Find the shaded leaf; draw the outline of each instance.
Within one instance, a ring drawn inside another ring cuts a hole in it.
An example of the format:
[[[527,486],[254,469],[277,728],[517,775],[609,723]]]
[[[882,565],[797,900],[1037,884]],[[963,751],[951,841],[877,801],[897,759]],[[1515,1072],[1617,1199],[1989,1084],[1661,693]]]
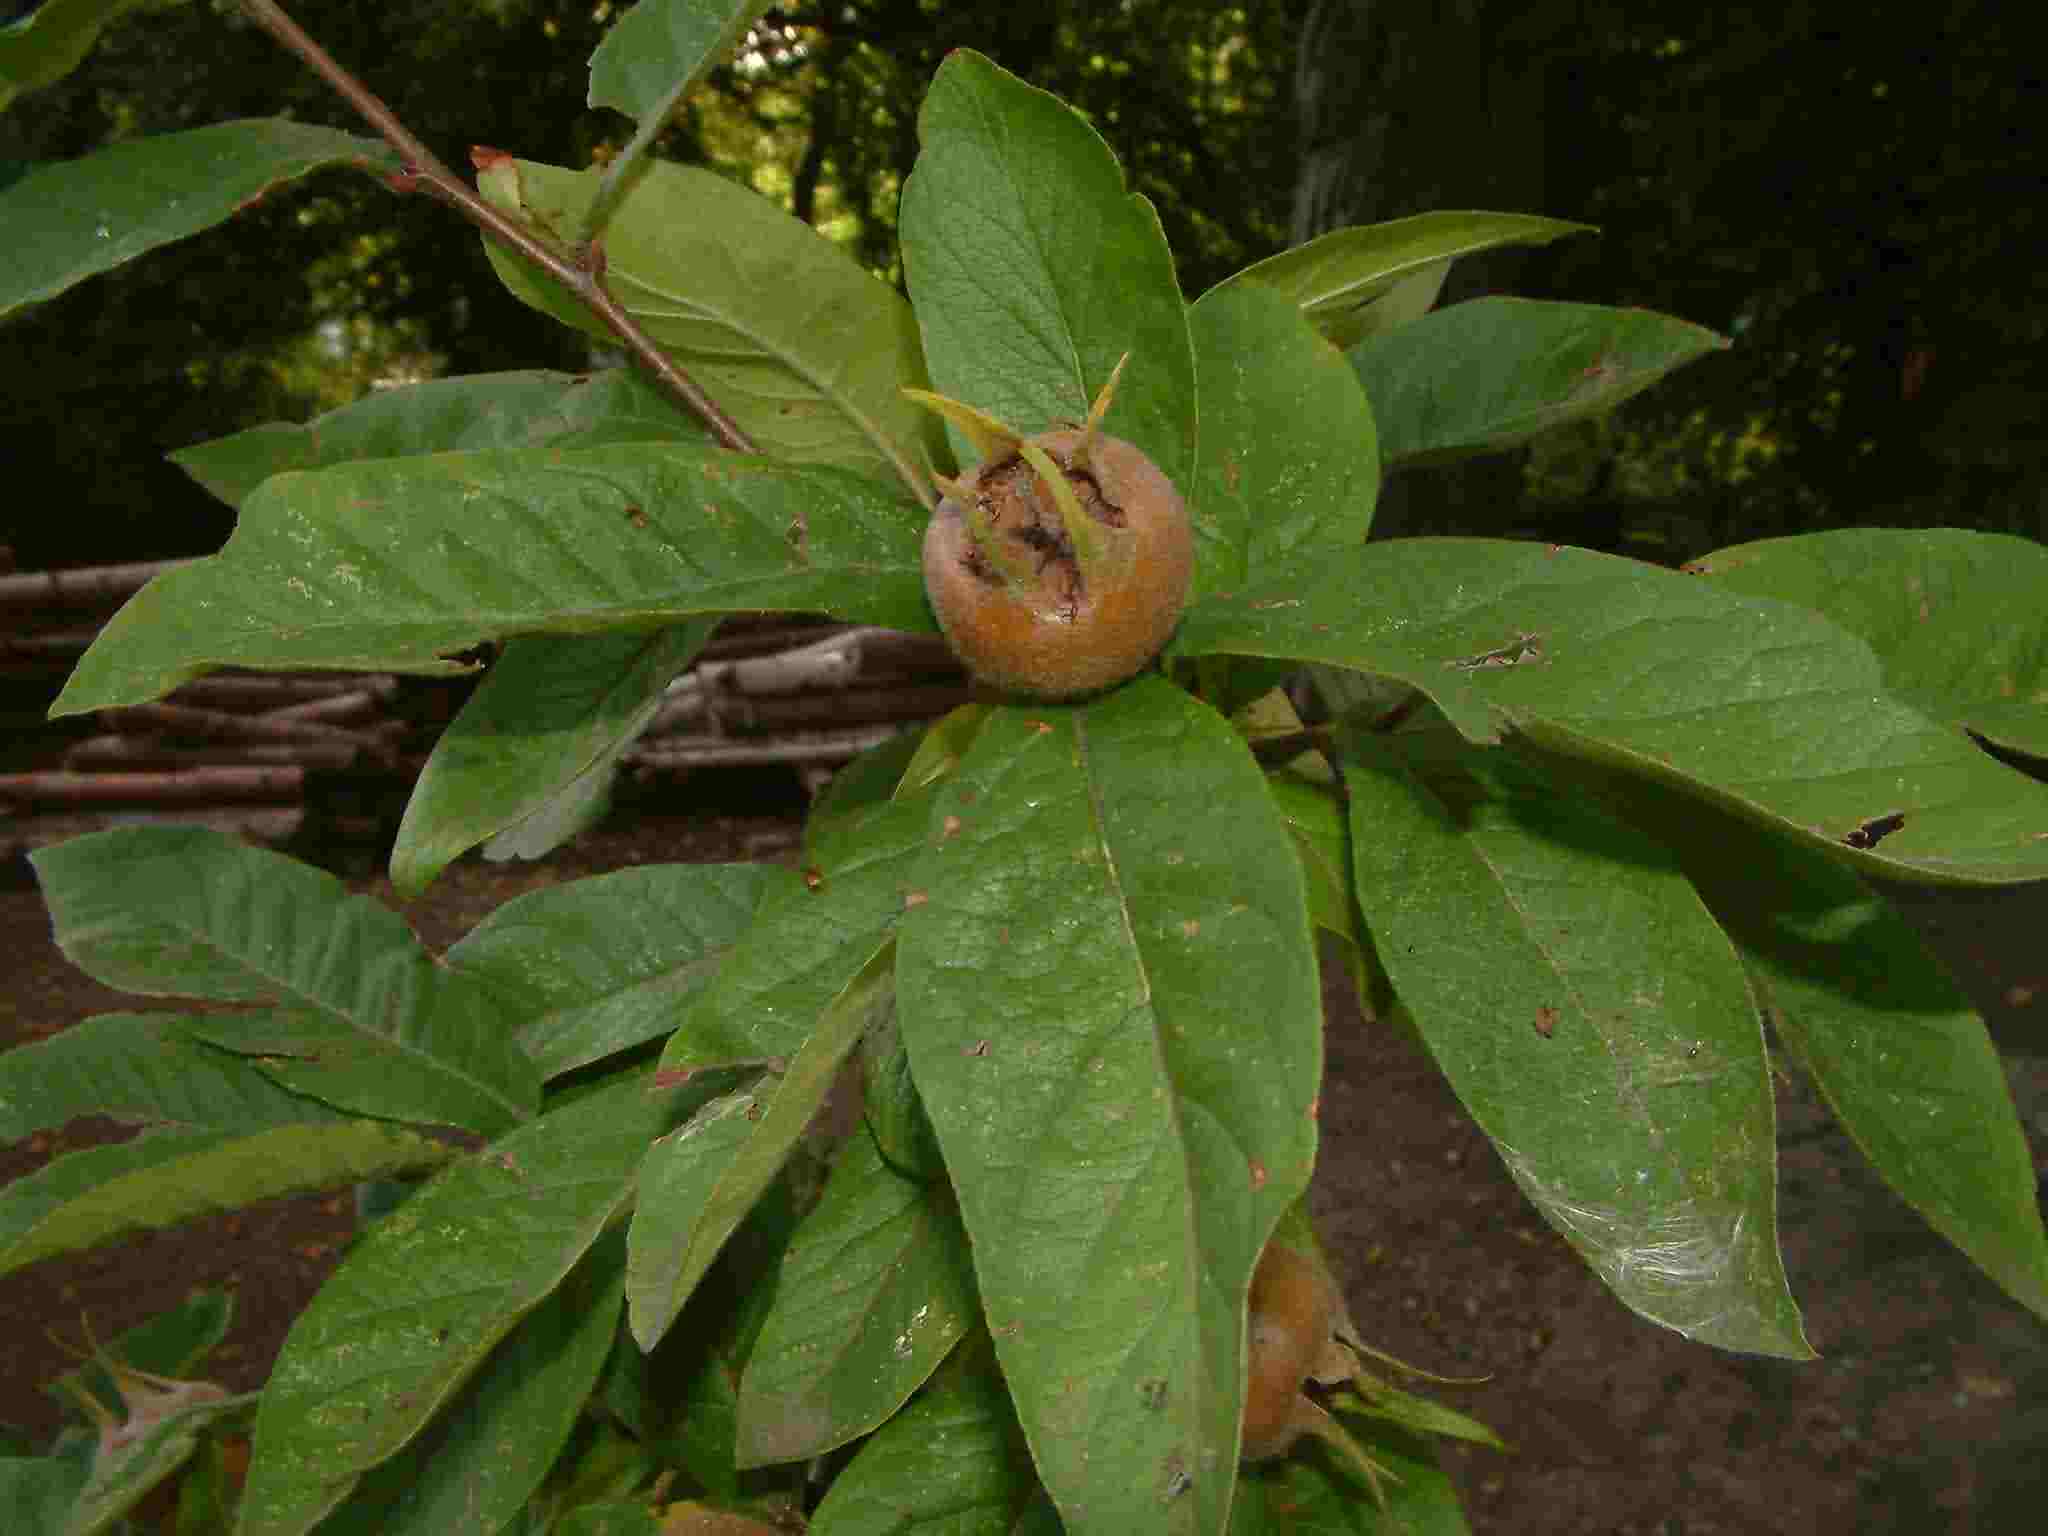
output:
[[[397,170],[398,158],[379,141],[282,118],[236,120],[171,134],[121,141],[79,160],[38,164],[0,188],[0,224],[10,235],[0,247],[0,319],[153,250],[223,222],[274,187],[332,165],[354,165],[372,171]]]
[[[1461,303],[1354,346],[1347,353],[1372,403],[1382,461],[1388,468],[1505,450],[1557,425],[1602,414],[1647,388],[1675,368],[1730,344],[1715,332],[1651,311],[1488,296]]]
[[[815,611],[922,633],[934,630],[923,594],[918,513],[865,480],[824,468],[797,468],[681,444],[636,444],[573,450],[504,450],[361,462],[269,479],[247,498],[236,532],[219,554],[158,575],[102,629],[52,710],[58,715],[146,700],[219,666],[459,673],[471,668],[454,657],[484,641],[525,633],[647,629],[710,613],[780,609]]]
[[[653,161],[644,167],[614,209],[604,230],[606,288],[651,338],[687,369],[766,454],[795,463],[840,466],[914,492],[921,484],[920,449],[938,441],[928,417],[899,392],[925,383],[922,359],[910,309],[902,297],[807,225],[750,190],[703,169]],[[478,177],[485,198],[549,236],[566,241],[596,194],[601,175],[508,158]],[[510,293],[537,309],[611,343],[612,333],[569,291],[493,241],[484,250]]]
[[[1592,226],[1522,214],[1475,211],[1434,211],[1373,225],[1336,229],[1248,266],[1219,285],[1219,289],[1255,285],[1270,288],[1297,306],[1315,329],[1340,350],[1415,320],[1432,307],[1452,262],[1458,257],[1506,245],[1540,245],[1570,234],[1594,231]]]
[[[364,1233],[291,1330],[261,1400],[239,1530],[246,1536],[278,1536],[306,1531],[349,1495],[362,1475],[401,1452],[454,1396],[502,1339],[551,1293],[631,1201],[635,1171],[650,1141],[704,1095],[653,1090],[646,1074],[640,1074],[575,1100],[445,1171]]]
[[[1813,609],[1868,644],[1881,662],[1885,689],[1934,720],[1958,725],[1998,745],[2048,760],[2048,548],[2035,540],[1960,529],[1839,529],[1724,548],[1689,564],[1686,568],[1744,595],[1788,601]]]
[[[768,7],[772,0],[638,0],[607,32],[590,59],[589,107],[610,107],[636,119],[670,107],[745,37],[753,21]]]
[[[104,1344],[100,1356],[42,1385],[44,1394],[72,1403],[68,1388],[76,1387],[109,1404],[118,1400],[119,1385],[101,1360],[113,1360],[142,1371],[173,1377],[187,1376],[224,1339],[233,1311],[233,1298],[228,1291],[195,1291],[182,1303],[116,1335]]]
[[[266,1199],[330,1189],[371,1179],[417,1173],[445,1162],[452,1150],[415,1133],[372,1121],[343,1121],[246,1132],[188,1128],[153,1131],[126,1142],[62,1155],[37,1172],[11,1181],[0,1194],[0,1274],[48,1257],[92,1247],[139,1230],[157,1230]]]
[[[925,1382],[979,1315],[967,1238],[949,1191],[903,1177],[885,1164],[871,1136],[856,1134],[844,1145],[822,1198],[796,1229],[774,1286],[774,1301],[748,1361],[739,1399],[737,1453],[740,1464],[750,1466],[819,1456],[879,1427]]]
[[[1810,1358],[1776,1245],[1774,1110],[1759,1018],[1739,959],[1669,855],[1648,838],[1495,752],[1482,760],[1467,749],[1423,768],[1415,741],[1351,731],[1345,737],[1357,900],[1382,962],[1435,1059],[1524,1192],[1626,1306],[1666,1327],[1718,1347]]]
[[[1137,444],[1178,487],[1194,483],[1195,379],[1184,306],[1157,213],[1143,197],[1127,192],[1121,167],[1096,131],[1065,104],[964,47],[945,56],[919,115],[920,153],[903,192],[900,232],[907,282],[914,299],[933,389],[990,414],[1029,435],[1060,419],[1082,420],[1121,358],[1129,354],[1106,430]]]
[[[269,423],[173,452],[169,457],[215,496],[236,507],[269,476],[362,460],[481,449],[534,447],[583,448],[642,441],[702,441],[702,429],[632,368],[615,368],[591,374],[527,371],[469,375],[380,390],[306,423]]]
[[[366,898],[351,896],[335,877],[201,827],[120,827],[40,850],[33,857],[62,951],[75,964],[105,984],[136,992],[282,1005],[262,1014],[220,1014],[189,1020],[187,1032],[242,1054],[292,1058],[264,1065],[284,1085],[354,1112],[447,1123],[489,1133],[529,1116],[539,1101],[539,1076],[502,1026],[486,994],[435,967],[400,917]]]
[[[628,1307],[631,1330],[644,1351],[651,1352],[685,1305],[726,1241],[781,1170],[876,1011],[889,1003],[892,955],[885,949],[824,1009],[813,1032],[781,1073],[770,1073],[749,1092],[724,1099],[651,1147],[641,1170],[639,1201],[629,1233]]]
[[[987,1318],[1038,1467],[1072,1531],[1195,1530],[1221,1527],[1236,1457],[1246,1288],[1259,1250],[1280,1214],[1305,1185],[1312,1160],[1322,1018],[1305,896],[1287,832],[1244,745],[1222,718],[1163,680],[1142,678],[1082,709],[995,710],[936,799],[916,894],[899,930],[899,1026],[960,1198]]]
[[[1365,542],[1380,479],[1375,432],[1367,398],[1340,352],[1314,333],[1296,308],[1282,297],[1255,285],[1212,290],[1188,312],[1200,388],[1199,468],[1188,497],[1201,546],[1197,591],[1234,588],[1311,549],[1352,549]]]
[[[1867,646],[1807,609],[1730,593],[1699,578],[1582,550],[1507,541],[1415,538],[1372,545],[1348,559],[1312,558],[1233,596],[1214,594],[1191,605],[1168,655],[1234,654],[1302,658],[1396,679],[1423,690],[1469,740],[1486,743],[1508,729],[1548,749],[1670,784],[1875,873],[1906,879],[1995,884],[2048,876],[2048,789],[1998,764],[1964,739],[1885,695],[1880,665]],[[1877,841],[1863,829],[1892,814],[1905,820]]]
[[[885,1423],[833,1480],[810,1525],[813,1536],[1007,1536],[1039,1489],[1030,1457],[986,1335],[980,1333],[953,1356],[904,1410]]]
[[[1454,1484],[1439,1468],[1427,1441],[1386,1426],[1351,1420],[1345,1426],[1372,1459],[1392,1475],[1385,1481],[1386,1511],[1380,1510],[1369,1490],[1350,1478],[1333,1458],[1304,1447],[1284,1459],[1243,1468],[1229,1526],[1229,1536],[1455,1536],[1468,1532]]]
[[[552,1077],[659,1037],[674,1027],[679,1014],[716,976],[730,948],[747,931],[766,892],[800,884],[792,872],[770,865],[668,865],[619,871],[525,894],[502,905],[442,956],[444,965],[481,983],[503,1001],[502,1015],[545,1077]]]
[[[582,1506],[567,1512],[550,1528],[552,1536],[661,1536],[660,1527],[653,1514],[643,1503],[615,1501]]]
[[[672,628],[593,635],[532,636],[511,641],[452,723],[441,733],[407,803],[391,858],[391,879],[402,892],[416,896],[458,855],[486,839],[516,838],[518,857],[539,858],[584,828],[583,809],[600,812],[620,755],[636,740],[657,711],[669,682],[686,668],[720,621],[704,617]]]

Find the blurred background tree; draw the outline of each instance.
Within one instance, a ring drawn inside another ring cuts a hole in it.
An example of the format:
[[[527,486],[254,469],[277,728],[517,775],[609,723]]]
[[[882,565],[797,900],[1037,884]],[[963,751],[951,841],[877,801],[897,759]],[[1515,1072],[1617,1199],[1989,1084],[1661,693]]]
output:
[[[1612,415],[1513,456],[1394,478],[1381,531],[1539,535],[1677,561],[1724,542],[1841,524],[1970,525],[2048,537],[2041,350],[2048,300],[2034,273],[2042,160],[2021,9],[1963,0],[1939,13],[1899,1],[1732,12],[1656,0],[1117,0],[810,0],[769,11],[745,50],[677,112],[660,152],[713,166],[788,206],[895,281],[894,213],[926,80],[951,47],[976,47],[1084,111],[1159,209],[1191,296],[1239,266],[1322,229],[1448,206],[1545,212],[1602,224],[1604,235],[1460,264],[1444,302],[1495,291],[1662,308],[1734,335],[1737,344]],[[468,229],[445,208],[333,172],[265,199],[226,228],[160,252],[5,324],[0,449],[13,483],[64,486],[61,500],[10,496],[0,535],[22,567],[203,552],[226,536],[230,516],[162,460],[166,451],[265,419],[301,419],[379,385],[491,368],[590,366],[581,338],[542,324],[501,293]],[[478,141],[536,159],[583,165],[625,139],[625,120],[583,107],[586,58],[625,5],[602,0],[299,0],[292,12],[454,164]],[[122,138],[273,112],[362,131],[337,101],[222,0],[161,0],[114,28],[80,71],[0,115],[0,163],[75,156]]]

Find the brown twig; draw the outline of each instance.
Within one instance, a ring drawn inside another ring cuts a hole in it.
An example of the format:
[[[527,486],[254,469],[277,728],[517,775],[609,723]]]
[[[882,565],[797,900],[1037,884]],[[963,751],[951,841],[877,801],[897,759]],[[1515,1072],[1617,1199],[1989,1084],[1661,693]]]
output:
[[[382,101],[299,27],[273,0],[239,0],[248,16],[323,78],[406,159],[405,182],[422,181],[492,237],[517,252],[571,290],[607,326],[670,395],[701,419],[721,445],[744,454],[757,451],[748,436],[696,382],[655,344],[611,295],[602,281],[602,245],[594,242],[575,257],[557,250],[526,227],[488,204],[408,130]]]

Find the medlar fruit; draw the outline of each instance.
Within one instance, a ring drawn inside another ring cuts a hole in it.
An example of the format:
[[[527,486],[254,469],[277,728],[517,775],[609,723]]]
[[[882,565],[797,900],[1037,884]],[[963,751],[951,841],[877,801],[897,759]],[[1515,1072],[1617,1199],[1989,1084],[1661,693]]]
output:
[[[978,680],[1005,693],[1064,700],[1104,690],[1135,675],[1161,651],[1179,621],[1193,574],[1193,532],[1185,503],[1167,476],[1134,444],[1099,432],[1117,381],[1114,373],[1083,424],[1024,437],[969,406],[917,391],[914,396],[961,427],[984,455],[979,467],[958,481],[940,481],[946,494],[931,517],[922,551],[926,588],[935,615],[952,649]]]

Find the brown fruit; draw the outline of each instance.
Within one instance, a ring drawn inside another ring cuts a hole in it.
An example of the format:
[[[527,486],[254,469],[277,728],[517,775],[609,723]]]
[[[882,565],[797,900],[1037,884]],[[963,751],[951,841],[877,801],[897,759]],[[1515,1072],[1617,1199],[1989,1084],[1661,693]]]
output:
[[[1323,1272],[1307,1255],[1274,1242],[1264,1248],[1252,1279],[1248,1303],[1248,1367],[1241,1454],[1245,1460],[1258,1461],[1285,1455],[1303,1433],[1312,1431],[1316,1411],[1302,1390],[1325,1356],[1332,1342],[1337,1300]]]
[[[977,680],[1004,692],[1048,699],[1078,698],[1133,677],[1164,647],[1180,618],[1194,570],[1193,532],[1185,503],[1167,476],[1135,445],[1098,431],[1115,386],[1113,376],[1084,426],[1058,429],[1025,438],[971,408],[919,392],[917,397],[963,427],[984,451],[984,461],[971,474],[950,483],[927,528],[922,561],[929,601],[951,647]]]

